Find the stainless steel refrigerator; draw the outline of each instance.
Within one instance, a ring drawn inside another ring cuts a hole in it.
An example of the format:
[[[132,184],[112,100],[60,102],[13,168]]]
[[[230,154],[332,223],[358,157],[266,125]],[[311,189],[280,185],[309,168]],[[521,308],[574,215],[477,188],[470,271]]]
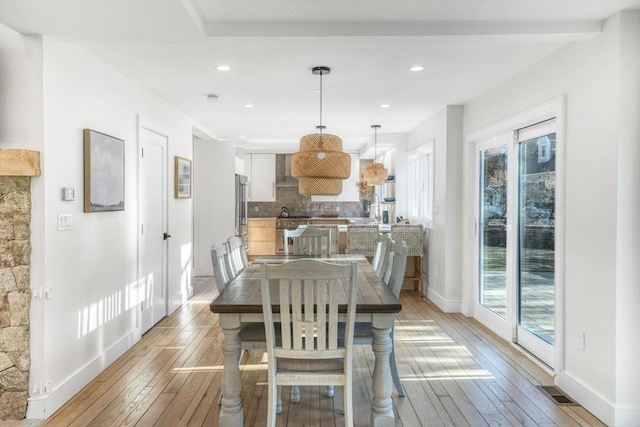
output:
[[[235,232],[237,236],[244,236],[246,240],[247,228],[247,224],[248,204],[247,195],[248,177],[237,174],[235,176]]]

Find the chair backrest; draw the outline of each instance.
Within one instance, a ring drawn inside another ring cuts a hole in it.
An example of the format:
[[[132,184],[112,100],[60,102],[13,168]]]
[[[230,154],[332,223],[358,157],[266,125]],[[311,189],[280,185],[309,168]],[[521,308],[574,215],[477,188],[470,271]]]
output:
[[[328,229],[331,231],[331,244],[329,254],[339,254],[339,237],[340,239],[339,229],[338,225],[332,224],[314,224],[310,227],[321,230]]]
[[[420,224],[391,224],[391,238],[395,241],[406,241],[408,248],[408,256],[423,256],[424,252],[424,227]]]
[[[388,257],[388,262],[385,273],[382,279],[385,284],[389,287],[396,297],[399,297],[403,285],[406,266],[408,247],[405,241],[400,241],[398,242],[393,242]]]
[[[375,255],[379,238],[379,230],[377,225],[373,224],[355,224],[348,226],[346,252],[352,254],[360,254],[365,256],[372,257]]]
[[[232,277],[237,277],[248,265],[248,259],[245,245],[242,237],[238,236],[231,236],[226,243],[229,263],[228,266],[229,271]]]
[[[376,252],[372,260],[372,265],[378,276],[382,278],[386,270],[389,254],[392,245],[392,241],[390,233],[380,233],[378,239]]]
[[[211,249],[211,253],[214,275],[217,287],[219,292],[222,292],[233,279],[233,278],[228,270],[228,253],[226,244],[214,244]]]
[[[357,263],[334,263],[321,260],[301,259],[281,264],[261,264],[262,301],[267,343],[268,362],[270,367],[276,366],[276,358],[309,359],[331,359],[344,358],[344,372],[351,372],[351,356],[358,286],[357,271]],[[345,291],[348,301],[344,340],[339,339],[338,326],[338,305]],[[279,299],[280,309],[281,342],[276,343],[276,334],[272,309],[272,300],[276,294]]]
[[[301,227],[294,230],[284,230],[283,234],[285,254],[289,255],[288,239],[292,239],[293,243],[293,255],[321,256],[330,254],[331,229],[318,229],[311,227]]]

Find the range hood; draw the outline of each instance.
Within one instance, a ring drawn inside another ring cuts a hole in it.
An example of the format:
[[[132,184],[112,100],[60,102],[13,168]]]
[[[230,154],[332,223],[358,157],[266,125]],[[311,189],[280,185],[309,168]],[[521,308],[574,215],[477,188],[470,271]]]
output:
[[[289,188],[298,187],[298,179],[294,178],[291,174],[291,163],[292,155],[287,153],[284,157],[284,176],[276,182],[276,187],[281,188]]]

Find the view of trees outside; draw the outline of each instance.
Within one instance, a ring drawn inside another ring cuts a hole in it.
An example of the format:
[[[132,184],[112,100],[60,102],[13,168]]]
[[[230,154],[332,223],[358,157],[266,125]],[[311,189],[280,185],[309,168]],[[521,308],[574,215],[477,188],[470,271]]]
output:
[[[549,343],[553,345],[555,337],[554,317],[555,313],[555,282],[554,278],[555,220],[556,158],[555,154],[556,142],[555,134],[552,134],[520,142],[519,200],[519,254],[518,267],[520,304],[519,315],[519,324]]]
[[[556,141],[555,134],[551,134],[519,143],[518,202],[518,247],[517,258],[518,266],[519,324],[553,345],[555,335],[554,328],[554,302],[555,196],[556,178],[555,155]],[[480,303],[500,316],[506,319],[507,259],[507,208],[508,170],[507,145],[481,151],[480,160],[481,175],[480,264]]]
[[[507,179],[507,146],[500,146],[483,151],[481,157],[481,204],[482,208],[481,219],[481,246],[480,303],[503,318],[506,316],[506,272],[507,266],[506,251]]]

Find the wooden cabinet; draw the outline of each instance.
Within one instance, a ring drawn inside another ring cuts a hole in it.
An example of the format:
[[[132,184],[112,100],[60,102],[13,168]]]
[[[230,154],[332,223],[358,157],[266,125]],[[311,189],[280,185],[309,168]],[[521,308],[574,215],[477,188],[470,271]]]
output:
[[[275,184],[276,176],[276,161],[275,154],[269,153],[245,154],[245,172],[247,175],[249,183],[248,194],[248,201],[253,202],[275,202],[276,198]]]
[[[276,253],[275,240],[275,219],[273,218],[265,219],[267,218],[250,218],[247,220],[248,224],[248,232],[247,237],[248,255],[251,260],[260,255],[271,255]]]

